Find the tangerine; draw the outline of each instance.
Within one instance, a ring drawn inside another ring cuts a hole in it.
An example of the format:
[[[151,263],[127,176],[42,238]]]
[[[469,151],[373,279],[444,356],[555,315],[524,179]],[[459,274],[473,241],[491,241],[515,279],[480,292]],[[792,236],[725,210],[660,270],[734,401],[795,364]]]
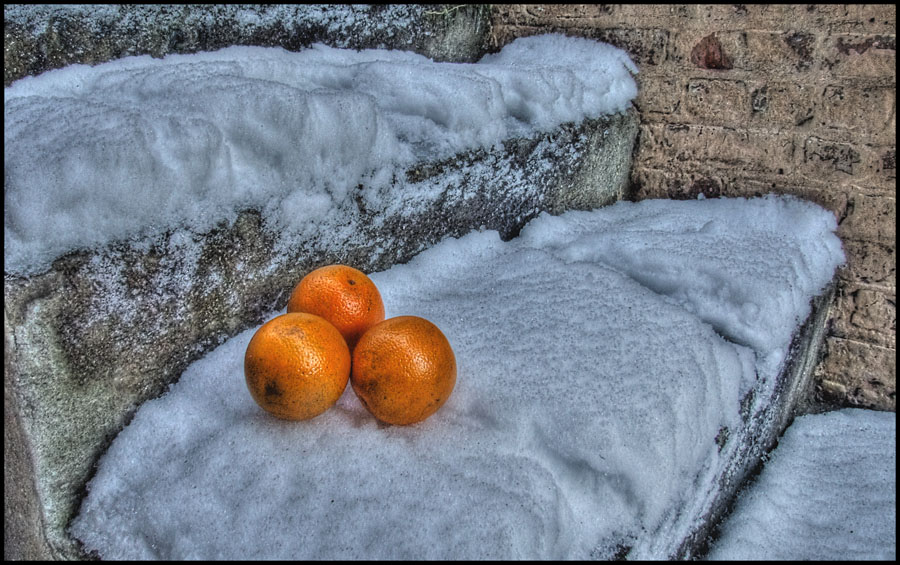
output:
[[[245,379],[251,395],[258,405],[275,417],[291,420],[306,420],[319,415],[335,404],[345,389],[349,378],[351,358],[349,350],[343,337],[334,326],[320,316],[304,313],[287,313],[278,316],[262,325],[252,337],[245,352],[244,367]]]
[[[352,267],[337,264],[322,267],[309,272],[294,288],[288,302],[287,312],[305,312],[321,316],[333,324],[344,337],[351,351],[360,337],[367,329],[384,320],[385,312],[381,295],[372,280],[362,272]]]
[[[455,386],[457,374],[456,360],[449,341],[436,325],[426,319],[415,316],[399,316],[382,321],[363,334],[353,351],[350,378],[351,386],[365,408],[379,420],[390,424],[407,425],[422,421],[432,415],[446,402]]]

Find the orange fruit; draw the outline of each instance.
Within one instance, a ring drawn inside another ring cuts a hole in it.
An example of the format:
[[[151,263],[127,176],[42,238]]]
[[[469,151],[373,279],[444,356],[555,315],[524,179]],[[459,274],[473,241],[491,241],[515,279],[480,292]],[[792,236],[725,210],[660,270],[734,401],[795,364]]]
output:
[[[350,382],[353,389],[366,409],[378,419],[389,424],[406,425],[424,420],[437,411],[448,399],[456,383],[457,368],[454,354],[449,342],[439,328],[426,319],[414,316],[399,316],[382,321],[363,334],[353,351]]]
[[[245,352],[244,369],[246,383],[253,398],[264,410],[279,418],[291,420],[305,420],[319,415],[335,404],[345,389],[349,378],[351,358],[345,340],[334,326],[321,317],[305,313],[287,313],[276,317],[262,325],[252,337]]]
[[[328,265],[314,270],[306,275],[294,288],[288,302],[287,312],[305,312],[321,316],[333,324],[344,337],[351,351],[359,338],[367,329],[384,320],[385,312],[381,296],[376,286],[363,272],[345,265]]]

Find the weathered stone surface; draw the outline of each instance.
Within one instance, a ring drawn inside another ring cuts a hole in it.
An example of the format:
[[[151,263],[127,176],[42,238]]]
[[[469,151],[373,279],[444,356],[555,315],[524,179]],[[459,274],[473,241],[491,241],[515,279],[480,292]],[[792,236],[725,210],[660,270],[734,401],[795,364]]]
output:
[[[737,197],[758,197],[768,194],[790,194],[815,203],[832,212],[839,223],[846,215],[850,195],[840,191],[832,191],[825,187],[796,185],[783,175],[776,174],[763,176],[751,171],[747,172],[731,167],[710,164],[688,171],[672,167],[668,168],[647,167],[640,165],[635,166],[632,173],[632,182],[627,199],[635,201],[650,198],[692,199],[701,193],[708,197],[714,196]]]
[[[14,80],[71,64],[95,64],[126,56],[148,54],[158,58],[173,53],[189,53],[214,50],[231,45],[279,46],[289,50],[297,50],[318,42],[344,48],[389,48],[413,51],[440,61],[472,62],[484,55],[490,24],[487,6],[399,5],[142,5],[120,4],[99,6],[67,5],[13,5],[4,7],[5,54],[4,59],[4,79],[7,86]]]
[[[809,74],[815,67],[815,35],[805,31],[794,29],[779,30],[775,29],[768,30],[749,30],[743,34],[744,41],[742,50],[739,55],[741,69],[750,70],[765,70],[778,75],[789,75],[793,73]]]
[[[741,166],[744,171],[785,174],[791,170],[795,150],[794,139],[789,136],[775,136],[771,131],[746,129],[738,130],[722,126],[677,124],[650,124],[642,127],[636,163],[659,168],[665,166],[695,163],[705,165],[716,164],[720,166]]]
[[[812,175],[825,173],[829,178],[837,178],[842,180],[860,173],[862,160],[859,148],[849,144],[832,141],[815,136],[810,136],[804,140],[802,150],[803,159],[801,167],[807,174]]]
[[[598,40],[615,45],[625,50],[636,64],[640,67],[657,65],[667,57],[667,49],[671,33],[667,30],[624,27],[576,28],[566,31],[570,34],[574,33],[580,36]]]
[[[756,127],[797,128],[808,127],[815,114],[813,100],[820,90],[817,86],[793,81],[771,80],[761,77],[761,81],[751,86],[751,123]]]
[[[863,137],[871,144],[889,144],[896,135],[895,103],[896,89],[889,87],[871,86],[867,88],[853,88],[839,83],[826,86],[821,92],[821,99],[815,117],[821,127],[840,132],[847,132],[853,135]],[[872,115],[891,116],[886,120],[873,120]]]
[[[895,73],[896,66],[896,48],[895,31],[890,34],[835,34],[827,38],[822,49],[822,67],[838,77],[856,78],[869,77],[882,77]]]
[[[14,364],[10,353],[14,346],[10,341],[12,336],[5,334],[4,377],[4,551],[4,558],[35,560],[51,559],[52,555],[44,535],[44,530],[40,527],[42,514],[36,490],[36,476],[28,438],[23,429],[24,424],[15,392]]]
[[[887,196],[869,196],[862,194],[854,194],[846,218],[840,225],[839,234],[842,238],[868,241],[889,244],[896,241],[896,203],[895,198]]]
[[[797,145],[803,149],[798,153],[797,174],[807,179],[842,184],[858,189],[864,186],[867,190],[859,192],[864,195],[876,191],[893,196],[895,180],[894,147],[881,147],[868,144],[848,143],[813,135],[797,141]]]
[[[682,93],[686,88],[685,80],[673,77],[662,79],[649,78],[642,71],[636,78],[639,85],[638,95],[634,104],[641,109],[644,122],[653,121],[678,121],[681,117]],[[648,116],[653,116],[652,120],[648,120]]]
[[[862,286],[852,283],[843,283],[835,308],[835,320],[832,326],[831,335],[842,338],[869,342],[886,347],[892,347],[896,342],[896,299],[895,292],[882,289]]]
[[[725,125],[730,124],[746,122],[751,114],[752,103],[749,89],[745,81],[731,80],[715,80],[703,78],[696,78],[688,81],[686,86],[685,109],[688,115],[707,118],[711,112],[713,121],[707,123]],[[758,95],[753,99],[756,105],[768,103],[761,100],[768,100]]]
[[[816,388],[816,400],[829,407],[850,405],[856,407],[892,411],[896,411],[896,349],[838,337],[828,337],[825,342],[825,351],[824,362],[818,370],[818,382]]]
[[[542,211],[558,213],[568,209],[590,209],[621,199],[627,185],[638,122],[634,111],[561,127],[550,133],[506,141],[502,148],[466,152],[441,162],[423,162],[395,178],[389,197],[379,200],[392,208],[372,209],[361,196],[365,186],[351,191],[345,206],[357,229],[339,244],[327,232],[341,226],[322,225],[316,234],[293,240],[270,229],[258,210],[244,210],[233,224],[223,224],[207,233],[168,232],[165,236],[141,243],[115,242],[104,248],[70,253],[56,260],[49,271],[28,279],[5,275],[5,333],[7,341],[8,386],[13,389],[24,438],[6,449],[33,460],[38,502],[50,549],[55,557],[79,557],[78,551],[63,529],[74,514],[95,461],[142,402],[160,394],[191,362],[228,338],[284,307],[288,294],[303,274],[324,263],[341,262],[371,273],[408,260],[416,253],[447,236],[458,236],[481,227],[498,230],[505,239],[515,236],[522,225]]]
[[[895,241],[882,243],[849,240],[844,242],[844,247],[848,263],[847,274],[855,280],[866,284],[877,285],[883,288],[890,288],[895,284],[896,276],[896,248]]]

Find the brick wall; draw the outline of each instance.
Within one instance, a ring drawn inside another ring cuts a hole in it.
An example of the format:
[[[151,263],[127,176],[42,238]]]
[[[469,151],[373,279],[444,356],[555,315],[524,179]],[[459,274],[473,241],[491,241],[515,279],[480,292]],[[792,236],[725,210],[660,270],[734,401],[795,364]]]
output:
[[[816,397],[825,404],[895,410],[896,312],[896,197],[895,44],[896,8],[890,5],[494,5],[492,11],[492,47],[496,49],[519,36],[553,32],[598,39],[625,49],[640,68],[636,103],[642,122],[635,155],[631,198],[693,198],[701,192],[708,196],[753,196],[771,192],[794,194],[821,204],[835,213],[849,263],[839,272],[837,296],[831,310],[823,359],[816,370]]]

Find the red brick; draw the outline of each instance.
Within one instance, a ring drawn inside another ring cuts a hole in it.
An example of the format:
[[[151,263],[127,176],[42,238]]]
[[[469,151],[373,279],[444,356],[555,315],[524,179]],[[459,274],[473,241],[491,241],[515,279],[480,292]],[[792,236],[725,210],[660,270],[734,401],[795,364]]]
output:
[[[714,33],[703,38],[692,48],[690,59],[695,66],[705,69],[726,70],[733,68],[731,58],[725,53],[721,44]]]
[[[695,71],[700,68],[709,70],[709,76],[713,77],[728,76],[729,69],[745,69],[746,38],[744,32],[736,31],[728,31],[714,28],[692,29],[688,28],[672,33],[667,58],[669,62],[685,70]],[[723,64],[711,66],[698,65],[697,59],[699,46],[712,40],[706,39],[714,36],[714,43]]]

